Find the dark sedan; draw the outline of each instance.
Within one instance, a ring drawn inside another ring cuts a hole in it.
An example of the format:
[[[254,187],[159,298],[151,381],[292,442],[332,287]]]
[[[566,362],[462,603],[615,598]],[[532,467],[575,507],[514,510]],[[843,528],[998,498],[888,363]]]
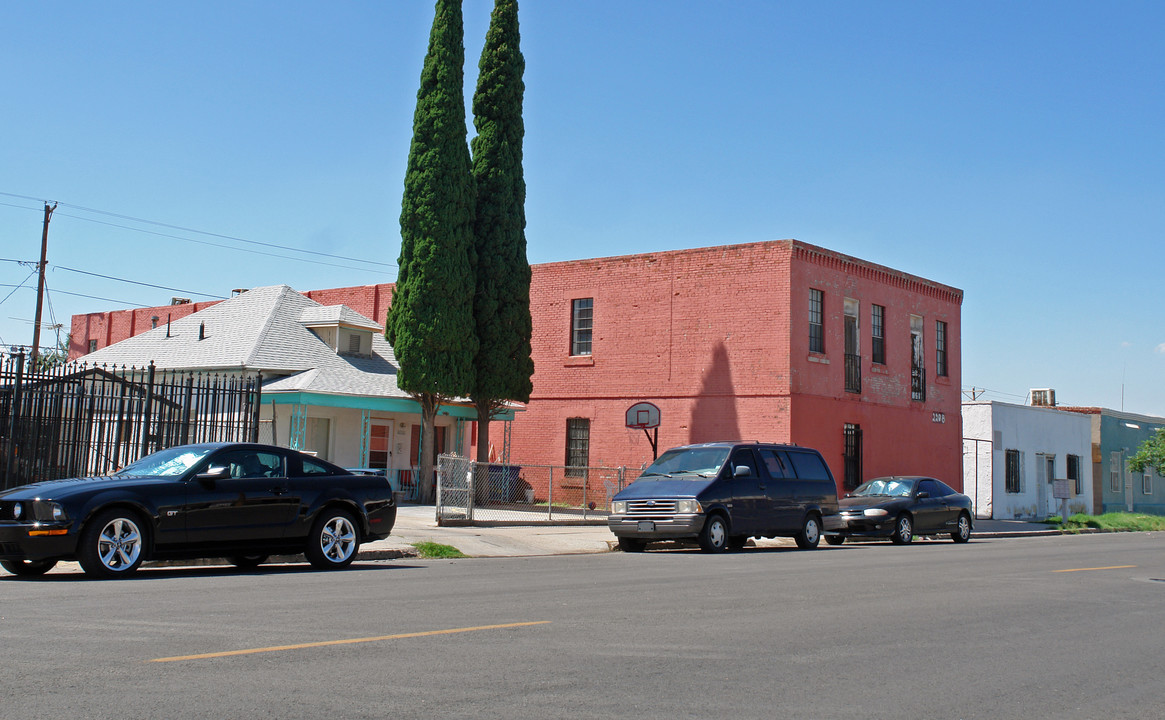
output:
[[[848,536],[888,537],[896,544],[910,543],[915,536],[931,536],[949,533],[952,540],[958,544],[969,541],[973,525],[970,499],[937,479],[917,476],[895,476],[878,478],[865,483],[839,501],[841,518],[845,525],[835,533],[825,535],[828,544],[841,545]]]
[[[174,447],[151,454],[108,477],[66,479],[36,483],[0,492],[0,566],[19,576],[43,575],[60,560],[77,560],[88,575],[107,578],[128,577],[146,560],[223,557],[239,567],[254,567],[276,553],[303,553],[314,567],[328,569],[348,567],[361,543],[387,537],[396,521],[396,507],[386,477],[358,475],[307,454],[274,446],[236,443],[213,443]]]

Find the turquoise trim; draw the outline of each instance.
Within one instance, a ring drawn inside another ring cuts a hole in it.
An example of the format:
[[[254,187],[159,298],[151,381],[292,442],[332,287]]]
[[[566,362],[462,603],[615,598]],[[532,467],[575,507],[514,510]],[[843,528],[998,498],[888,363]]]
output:
[[[411,398],[357,396],[353,395],[335,395],[305,392],[264,392],[264,400],[277,405],[305,405],[399,413],[420,414],[420,404]],[[476,409],[471,405],[441,405],[438,415],[471,420],[476,420]],[[499,415],[495,420],[513,420],[515,411],[510,410]]]

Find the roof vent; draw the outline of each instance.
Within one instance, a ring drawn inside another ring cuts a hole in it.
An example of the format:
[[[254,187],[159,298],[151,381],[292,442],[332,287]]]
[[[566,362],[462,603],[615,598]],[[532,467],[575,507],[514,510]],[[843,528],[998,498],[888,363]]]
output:
[[[198,339],[201,340],[205,339],[205,322],[200,323],[199,331],[199,335]]]
[[[1033,389],[1030,391],[1031,403],[1032,406],[1046,407],[1056,407],[1056,403],[1055,390],[1050,388],[1043,389]]]
[[[172,297],[170,304],[173,305],[179,305],[190,304],[191,300],[190,298]]]

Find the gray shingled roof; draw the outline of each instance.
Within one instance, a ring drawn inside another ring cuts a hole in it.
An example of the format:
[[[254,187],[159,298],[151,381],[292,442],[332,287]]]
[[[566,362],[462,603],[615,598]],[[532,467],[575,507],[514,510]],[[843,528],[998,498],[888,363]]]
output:
[[[77,362],[92,365],[132,365],[143,367],[152,362],[160,369],[195,370],[255,370],[282,375],[293,373],[264,383],[264,392],[292,391],[387,397],[409,397],[396,386],[397,364],[392,350],[374,322],[345,306],[322,306],[286,285],[256,288],[170,323],[169,333],[164,325],[83,356]],[[339,355],[303,324],[305,315],[315,324],[336,323],[372,330],[372,356]],[[204,329],[204,339],[199,339],[200,327]]]

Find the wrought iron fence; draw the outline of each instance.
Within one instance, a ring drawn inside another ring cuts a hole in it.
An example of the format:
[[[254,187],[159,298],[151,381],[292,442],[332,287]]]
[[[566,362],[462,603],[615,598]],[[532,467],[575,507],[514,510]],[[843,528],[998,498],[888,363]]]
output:
[[[507,465],[475,462],[455,455],[440,455],[437,466],[437,520],[439,524],[486,522],[504,522],[516,524],[535,522],[603,522],[608,514],[611,498],[639,476],[641,470],[622,467],[573,467],[541,465]]]
[[[176,445],[212,441],[257,441],[262,376],[165,371],[156,369],[152,363],[146,368],[68,364],[48,369],[29,369],[22,354],[0,357],[0,471],[0,487],[7,488],[38,481],[68,477],[108,474],[151,452]]]

